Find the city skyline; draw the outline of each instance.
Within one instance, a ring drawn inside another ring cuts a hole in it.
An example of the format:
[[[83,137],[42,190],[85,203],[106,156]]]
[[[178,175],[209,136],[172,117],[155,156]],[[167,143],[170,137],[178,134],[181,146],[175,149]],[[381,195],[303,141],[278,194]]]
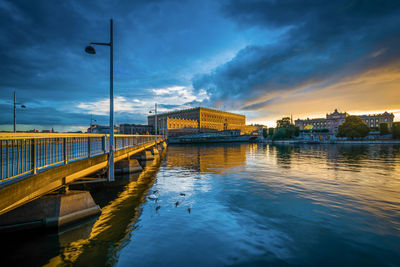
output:
[[[83,130],[88,128],[91,113],[99,124],[108,125],[108,49],[98,48],[96,58],[84,53],[85,46],[91,41],[101,41],[107,38],[109,17],[115,20],[115,123],[145,123],[149,111],[157,101],[160,112],[192,107],[203,106],[246,115],[248,124],[262,123],[272,127],[280,117],[293,115],[293,119],[321,117],[335,109],[357,115],[388,112],[395,114],[395,121],[400,120],[400,69],[399,4],[389,1],[352,1],[286,3],[235,1],[190,1],[183,3],[171,1],[127,2],[114,3],[69,1],[35,2],[2,0],[0,4],[0,19],[3,26],[0,30],[0,58],[3,63],[0,67],[1,120],[0,130],[12,130],[13,106],[13,92],[17,91],[17,101],[26,105],[26,109],[17,109],[18,130],[53,128],[57,131]]]

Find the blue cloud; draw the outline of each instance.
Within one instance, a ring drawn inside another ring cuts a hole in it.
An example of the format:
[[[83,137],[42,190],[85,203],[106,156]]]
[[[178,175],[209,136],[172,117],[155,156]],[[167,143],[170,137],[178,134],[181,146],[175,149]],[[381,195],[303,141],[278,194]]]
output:
[[[392,1],[239,1],[226,1],[223,10],[225,16],[244,28],[277,29],[288,29],[285,33],[273,43],[266,45],[251,45],[242,50],[230,61],[220,66],[208,74],[196,76],[193,80],[193,87],[198,90],[206,90],[211,96],[209,101],[211,105],[218,106],[222,103],[228,103],[231,109],[258,109],[273,102],[264,98],[270,93],[284,91],[290,91],[296,88],[307,87],[318,91],[317,83],[329,84],[348,76],[358,74],[377,67],[386,65],[399,61],[400,49],[400,38],[398,34],[400,27],[400,6]],[[371,56],[380,51],[376,56]],[[248,105],[248,101],[254,104]],[[253,103],[259,101],[257,105]]]
[[[60,107],[68,106],[72,109],[77,101],[92,101],[108,98],[109,74],[109,53],[107,47],[97,47],[97,54],[93,56],[84,53],[83,49],[90,42],[107,42],[109,37],[109,18],[114,18],[115,30],[115,94],[131,99],[148,99],[152,89],[176,86],[190,86],[193,74],[207,67],[207,59],[214,58],[227,49],[237,49],[243,45],[244,37],[236,34],[233,23],[219,15],[218,3],[211,1],[130,1],[59,1],[2,1],[0,5],[0,56],[0,98],[5,99],[12,99],[12,93],[15,89],[20,100],[30,104],[34,103],[63,112]],[[122,114],[117,114],[117,118],[120,122],[145,121],[145,114]],[[77,117],[86,118],[88,114],[71,111]],[[40,117],[32,118],[32,124],[41,123]],[[63,123],[70,124],[67,118]]]

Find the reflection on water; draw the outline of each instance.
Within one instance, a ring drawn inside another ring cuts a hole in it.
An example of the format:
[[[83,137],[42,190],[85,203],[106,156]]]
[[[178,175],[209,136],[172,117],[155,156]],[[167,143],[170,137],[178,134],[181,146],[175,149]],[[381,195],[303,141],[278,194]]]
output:
[[[195,145],[169,146],[163,161],[150,164],[145,172],[137,177],[121,179],[119,183],[95,190],[93,194],[103,211],[99,217],[67,228],[59,233],[48,233],[14,238],[4,246],[2,258],[18,264],[57,265],[184,266],[259,265],[400,265],[400,146],[382,145],[353,146],[345,145],[303,145],[297,146],[277,145],[237,144],[211,145]],[[158,189],[158,200],[147,200],[146,195]]]
[[[145,199],[144,193],[152,186],[156,172],[160,165],[160,158],[147,162],[142,173],[120,176],[113,183],[91,185],[92,196],[102,209],[101,215],[61,229],[59,232],[49,231],[38,233],[25,233],[2,236],[2,240],[6,239],[11,242],[1,244],[1,257],[5,265],[46,266],[74,265],[81,266],[114,265],[117,253],[129,237],[131,232],[135,228],[134,224],[140,214],[140,208]],[[165,156],[165,150],[161,157]]]

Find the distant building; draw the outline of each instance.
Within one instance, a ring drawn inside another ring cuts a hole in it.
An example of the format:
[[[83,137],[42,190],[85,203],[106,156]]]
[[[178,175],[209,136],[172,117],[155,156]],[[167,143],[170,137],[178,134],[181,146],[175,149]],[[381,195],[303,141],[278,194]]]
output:
[[[88,127],[87,133],[92,133],[105,134],[109,134],[110,132],[110,128],[109,126],[105,126],[99,125],[95,124],[97,125],[92,125],[89,129]],[[119,128],[115,126],[114,127],[114,132],[115,134],[119,133]]]
[[[267,132],[268,128],[268,127],[264,125],[258,124],[256,124],[252,125],[258,128],[258,132],[257,130],[259,136],[263,136],[263,133],[265,129]]]
[[[364,121],[370,128],[377,127],[380,125],[378,124],[385,122],[389,124],[389,128],[392,128],[393,121],[394,119],[394,115],[393,113],[389,113],[385,111],[384,113],[380,114],[365,115],[361,115],[360,118],[364,120]]]
[[[212,132],[228,130],[240,130],[242,134],[248,134],[259,129],[258,127],[246,125],[246,119],[244,115],[237,114],[203,107],[199,107],[195,108],[187,109],[159,114],[157,116],[158,123],[157,124],[158,129],[164,129],[168,131],[168,135],[176,135],[200,132]],[[155,126],[155,115],[148,116],[148,125]]]
[[[121,124],[120,127],[120,133],[123,134],[138,134],[143,135],[150,134],[154,134],[154,131],[153,126],[147,125],[129,124]]]
[[[54,131],[54,129],[50,129],[52,130],[43,130],[40,132],[45,133],[53,133]]]
[[[333,113],[326,115],[326,118],[306,119],[299,119],[295,120],[295,125],[301,129],[299,130],[310,129],[328,129],[329,133],[336,134],[338,130],[338,126],[345,123],[346,117],[350,115],[346,112],[339,112],[336,108]],[[386,122],[389,124],[389,128],[393,127],[392,126],[394,117],[393,113],[385,112],[381,114],[367,115],[360,115],[359,117],[364,120],[365,123],[371,128],[379,126],[379,123]]]

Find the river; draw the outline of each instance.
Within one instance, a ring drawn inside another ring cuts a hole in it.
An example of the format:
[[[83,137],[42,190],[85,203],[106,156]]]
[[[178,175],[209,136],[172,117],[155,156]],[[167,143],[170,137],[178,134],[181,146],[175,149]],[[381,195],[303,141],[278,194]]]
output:
[[[212,144],[206,145],[171,145],[158,161],[149,162],[142,174],[121,178],[111,185],[92,188],[94,200],[103,208],[100,216],[62,229],[58,232],[51,231],[20,234],[1,239],[1,256],[5,265],[90,266],[217,266],[231,265],[252,266],[279,265],[306,265],[310,266],[331,265],[400,265],[400,145],[308,145]],[[150,194],[157,195],[157,200],[147,198]]]

